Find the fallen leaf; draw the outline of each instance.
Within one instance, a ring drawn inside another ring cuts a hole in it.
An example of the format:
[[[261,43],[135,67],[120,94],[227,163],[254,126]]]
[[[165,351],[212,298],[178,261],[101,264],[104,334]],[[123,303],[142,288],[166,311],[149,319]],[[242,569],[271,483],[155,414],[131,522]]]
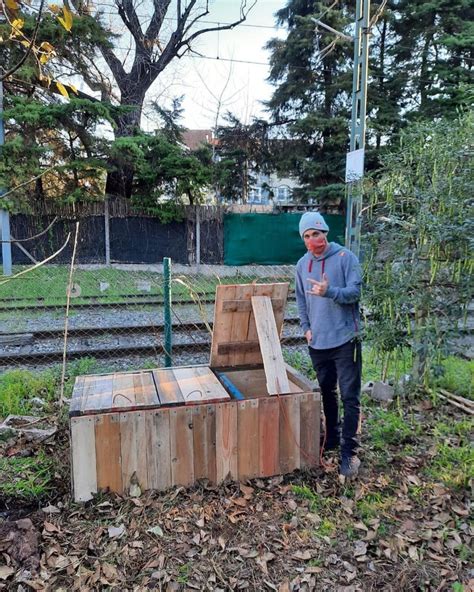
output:
[[[408,549],[408,553],[411,559],[415,560],[416,562],[419,558],[419,556],[417,548],[414,546],[410,546]]]
[[[312,557],[312,553],[308,550],[304,550],[306,551],[297,551],[293,553],[291,557],[294,559],[303,561],[310,560]]]
[[[0,580],[5,580],[15,573],[15,569],[9,566],[0,566]]]
[[[355,557],[359,557],[365,555],[366,555],[368,546],[367,543],[361,540],[359,540],[355,542],[354,547],[354,555]]]
[[[235,505],[242,507],[246,507],[248,504],[248,503],[247,499],[243,497],[239,497],[232,500]]]
[[[157,526],[150,527],[146,532],[153,534],[160,537],[164,536],[164,533],[162,529],[159,525],[155,525]]]
[[[126,530],[124,525],[123,524],[117,527],[113,526],[109,526],[108,529],[108,534],[109,538],[121,538],[124,534]]]
[[[42,507],[42,511],[47,514],[57,514],[61,512],[61,510],[55,506],[53,505],[49,505],[43,508]]]
[[[466,516],[468,516],[470,512],[469,511],[469,510],[465,508],[461,508],[460,506],[453,505],[452,508],[453,511],[459,515]]]
[[[59,533],[60,532],[60,528],[59,528],[55,525],[49,522],[45,521],[44,524],[44,530],[47,532],[51,532],[49,533],[55,532]]]
[[[252,487],[248,486],[245,485],[241,483],[240,486],[240,490],[243,494],[246,499],[250,499],[252,496],[254,492],[254,490]]]

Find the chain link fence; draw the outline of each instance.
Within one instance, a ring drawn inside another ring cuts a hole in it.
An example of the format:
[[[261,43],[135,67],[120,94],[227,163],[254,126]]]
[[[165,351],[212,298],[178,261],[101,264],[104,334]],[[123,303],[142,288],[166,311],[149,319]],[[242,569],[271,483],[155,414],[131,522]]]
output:
[[[290,352],[305,345],[298,323],[294,291],[294,266],[259,266],[189,265],[175,264],[171,261],[169,277],[165,276],[164,264],[150,265],[129,264],[115,265],[46,265],[33,269],[15,267],[13,278],[0,277],[0,372],[16,368],[61,371],[65,365],[65,378],[79,374],[130,370],[203,363],[209,362],[216,286],[220,284],[290,282],[290,287],[282,336],[283,349]],[[169,280],[170,304],[166,299]],[[172,320],[166,333],[166,319]]]

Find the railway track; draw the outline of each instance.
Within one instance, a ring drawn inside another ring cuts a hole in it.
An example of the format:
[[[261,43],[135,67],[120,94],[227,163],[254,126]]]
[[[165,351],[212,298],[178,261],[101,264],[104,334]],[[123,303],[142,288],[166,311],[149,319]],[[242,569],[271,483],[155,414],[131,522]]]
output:
[[[84,357],[94,357],[104,359],[122,358],[127,355],[142,356],[157,356],[165,353],[164,340],[164,324],[154,325],[134,325],[110,327],[76,327],[68,330],[68,339],[67,356],[68,360]],[[62,361],[64,330],[52,329],[28,333],[18,332],[0,334],[0,367],[22,364],[28,365]],[[210,350],[211,340],[208,328],[212,329],[212,323],[208,325],[203,322],[185,322],[173,326],[173,354],[202,352]],[[285,320],[282,344],[304,342],[300,335],[298,318],[290,317]]]
[[[78,303],[71,299],[70,304],[70,310],[86,310],[92,307],[103,309],[149,306],[163,307],[165,300],[161,297],[157,297],[130,295],[132,296],[124,296],[119,300],[107,300],[96,297],[80,297]],[[45,299],[33,299],[29,302],[24,299],[16,299],[12,297],[7,299],[0,299],[0,313],[5,312],[28,312],[32,313],[50,311],[64,310],[66,306],[66,301],[60,301],[53,303]],[[180,298],[174,295],[172,305],[178,305],[214,304],[215,300],[215,294],[199,297],[198,301],[188,297]],[[295,301],[294,295],[286,300],[290,302]]]

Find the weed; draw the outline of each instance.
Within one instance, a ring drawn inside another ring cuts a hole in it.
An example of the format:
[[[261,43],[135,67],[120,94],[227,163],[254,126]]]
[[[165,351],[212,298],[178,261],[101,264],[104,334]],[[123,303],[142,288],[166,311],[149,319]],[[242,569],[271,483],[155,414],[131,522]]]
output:
[[[426,469],[427,474],[432,478],[436,479],[440,479],[448,486],[457,489],[468,488],[470,480],[474,478],[474,449],[467,443],[457,446],[453,446],[448,443],[444,442],[438,444],[436,454],[431,460]]]
[[[286,362],[301,373],[308,377],[311,380],[315,380],[316,374],[312,366],[311,360],[309,355],[296,351],[289,352],[284,350],[284,358]]]
[[[470,547],[464,544],[463,544],[456,548],[456,551],[460,560],[467,563],[472,563],[472,561],[471,561],[473,553]]]
[[[440,438],[452,436],[456,436],[460,438],[469,438],[470,434],[472,434],[474,430],[474,419],[470,418],[467,418],[459,421],[453,420],[452,423],[440,422],[437,423],[434,428],[433,433],[436,438]]]
[[[306,485],[301,486],[293,485],[291,490],[297,495],[305,499],[309,500],[310,504],[309,505],[311,512],[317,512],[319,513],[325,510],[327,510],[334,506],[336,502],[333,498],[321,496],[316,492],[311,489]]]
[[[4,417],[10,414],[19,415],[31,413],[32,407],[31,400],[36,397],[40,398],[46,401],[53,401],[57,383],[57,375],[52,371],[46,371],[39,373],[34,373],[24,370],[12,370],[4,373],[0,378],[0,416]]]
[[[413,426],[409,425],[402,416],[398,412],[382,409],[375,409],[367,421],[367,430],[371,445],[376,449],[382,451],[386,449],[388,445],[398,445],[409,441],[413,435]]]
[[[42,497],[52,490],[53,469],[53,461],[49,458],[41,451],[37,456],[25,458],[12,457],[0,458],[0,493],[5,496],[18,498],[31,501]]]
[[[334,523],[330,520],[326,518],[324,518],[315,530],[316,536],[321,537],[331,537],[335,531],[336,527]]]
[[[474,400],[474,360],[464,360],[454,356],[450,356],[442,361],[437,368],[439,375],[432,380],[432,387],[442,388]]]
[[[364,521],[374,518],[379,517],[391,507],[394,501],[394,497],[388,496],[384,497],[382,493],[372,493],[357,501],[356,505],[357,511],[361,519]]]
[[[177,582],[181,584],[187,584],[188,582],[190,570],[190,565],[188,564],[184,564],[179,567],[178,572]]]

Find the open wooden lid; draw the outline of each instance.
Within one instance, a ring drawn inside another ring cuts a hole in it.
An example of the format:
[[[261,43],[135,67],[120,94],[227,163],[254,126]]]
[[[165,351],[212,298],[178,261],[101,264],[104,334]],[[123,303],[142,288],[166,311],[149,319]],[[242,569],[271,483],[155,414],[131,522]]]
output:
[[[253,313],[251,300],[253,296],[267,296],[271,298],[278,333],[280,337],[282,328],[289,287],[289,282],[283,283],[259,284],[221,285],[217,287],[215,300],[214,319],[210,364],[212,368],[259,364],[263,363],[257,331]]]

